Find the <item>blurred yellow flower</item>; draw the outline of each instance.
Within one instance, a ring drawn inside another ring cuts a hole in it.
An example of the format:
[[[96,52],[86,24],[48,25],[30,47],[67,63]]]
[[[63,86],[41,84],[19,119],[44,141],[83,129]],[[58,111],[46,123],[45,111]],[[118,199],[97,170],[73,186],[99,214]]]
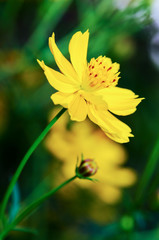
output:
[[[100,199],[107,203],[114,203],[120,200],[122,192],[121,193],[121,188],[130,186],[135,183],[136,179],[136,175],[133,170],[121,166],[119,166],[125,162],[127,157],[124,148],[119,144],[114,142],[105,136],[105,135],[99,128],[95,128],[95,125],[88,120],[78,124],[72,123],[69,131],[66,126],[69,121],[69,115],[67,114],[60,118],[56,125],[53,126],[52,130],[46,140],[46,145],[50,152],[62,161],[63,163],[61,167],[63,176],[67,179],[75,173],[75,167],[77,159],[77,156],[81,156],[82,152],[84,159],[94,159],[98,166],[98,171],[94,177],[100,181],[96,183],[89,181],[78,179],[76,181],[77,184],[83,188],[87,188],[98,195]]]
[[[136,106],[141,102],[142,98],[140,98],[131,91],[127,89],[116,87],[119,77],[119,64],[113,63],[110,58],[100,56],[96,59],[92,58],[89,64],[87,61],[87,53],[89,33],[88,30],[83,34],[79,31],[74,34],[69,44],[70,57],[72,64],[62,55],[55,42],[55,34],[53,33],[49,40],[49,47],[61,72],[56,71],[45,65],[43,61],[38,61],[44,72],[49,82],[58,92],[52,95],[51,98],[55,104],[59,104],[66,108],[67,108],[72,120],[79,121],[83,121],[87,116],[96,124],[100,126],[107,136],[115,141],[122,143],[129,141],[129,137],[133,137],[131,130],[128,126],[113,116],[110,111],[115,114],[124,116],[131,114],[136,111]]]

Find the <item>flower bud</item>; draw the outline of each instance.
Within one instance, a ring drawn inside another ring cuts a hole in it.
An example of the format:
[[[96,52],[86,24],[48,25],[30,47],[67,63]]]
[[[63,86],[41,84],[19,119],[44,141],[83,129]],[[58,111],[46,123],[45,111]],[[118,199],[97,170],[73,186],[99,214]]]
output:
[[[82,178],[85,177],[89,177],[95,174],[96,173],[98,168],[96,164],[93,159],[84,159],[86,160],[82,160],[80,165],[81,166],[77,167],[76,172],[78,176],[78,177]]]

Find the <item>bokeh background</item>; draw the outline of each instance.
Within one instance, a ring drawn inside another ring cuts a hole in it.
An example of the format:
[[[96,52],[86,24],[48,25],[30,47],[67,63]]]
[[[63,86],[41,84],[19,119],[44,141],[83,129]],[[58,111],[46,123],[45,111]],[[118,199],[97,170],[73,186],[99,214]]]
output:
[[[30,233],[23,233],[19,231],[11,232],[7,239],[27,239],[92,240],[121,240],[159,239],[159,189],[158,165],[150,165],[150,169],[154,169],[144,188],[142,184],[143,174],[150,158],[158,160],[159,148],[156,144],[159,134],[158,126],[159,118],[159,0],[35,0],[0,0],[0,7],[0,198],[2,199],[9,182],[24,154],[46,126],[51,118],[59,109],[53,105],[50,96],[55,91],[48,83],[42,71],[37,63],[36,59],[44,60],[48,66],[58,69],[48,46],[48,37],[55,31],[57,45],[65,56],[69,58],[68,49],[68,44],[71,37],[78,30],[83,32],[89,29],[90,35],[88,54],[88,61],[93,57],[104,55],[111,58],[113,62],[120,63],[121,78],[118,86],[130,89],[145,99],[138,107],[137,113],[120,119],[132,127],[134,136],[129,143],[121,145],[112,142],[104,136],[98,127],[87,121],[81,125],[70,121],[67,115],[54,126],[51,132],[32,155],[21,175],[10,200],[6,214],[12,219],[21,205],[25,205],[40,196],[45,192],[61,183],[73,175],[76,163],[76,156],[85,145],[84,156],[88,157],[89,153],[94,154],[99,168],[98,178],[103,177],[98,183],[90,183],[78,180],[57,193],[31,216],[20,225],[30,229]]]

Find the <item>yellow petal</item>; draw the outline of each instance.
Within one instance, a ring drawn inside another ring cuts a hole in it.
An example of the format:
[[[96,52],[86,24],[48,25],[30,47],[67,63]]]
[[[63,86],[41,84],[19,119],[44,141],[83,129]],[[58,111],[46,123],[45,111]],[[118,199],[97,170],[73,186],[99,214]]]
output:
[[[135,183],[137,178],[135,172],[133,170],[126,168],[112,168],[112,170],[106,172],[108,173],[106,174],[104,180],[106,183],[110,183],[110,184],[115,186],[118,187],[128,187],[134,184]],[[114,177],[115,175],[115,179]]]
[[[127,115],[134,113],[136,110],[136,106],[145,98],[138,98],[137,99],[138,95],[134,95],[136,94],[130,90],[117,87],[109,87],[111,88],[107,88],[100,91],[102,94],[103,98],[106,102],[108,105],[108,109],[115,114],[124,116]]]
[[[62,73],[72,79],[70,80],[76,82],[78,81],[78,77],[72,65],[63,55],[58,48],[55,42],[55,35],[53,32],[52,37],[49,38],[49,44],[50,50],[52,53],[59,68]]]
[[[115,141],[120,143],[124,143],[129,142],[129,137],[133,137],[133,135],[131,133],[131,129],[125,124],[112,115],[110,112],[106,111],[97,110],[95,106],[93,105],[89,105],[88,111],[88,115],[91,120],[97,124],[98,124],[108,137]]]
[[[106,184],[101,184],[101,182],[99,186],[99,184],[95,184],[93,188],[94,191],[96,192],[100,199],[109,204],[113,204],[117,202],[121,199],[122,195],[121,190],[113,186]]]
[[[107,103],[103,100],[102,96],[96,94],[90,93],[92,92],[88,92],[81,90],[78,92],[81,93],[81,94],[87,102],[89,102],[97,106],[98,109],[103,110],[107,110],[108,108]]]
[[[61,93],[62,92],[57,92],[53,94],[52,94],[51,98],[55,105],[59,104],[63,106],[64,108],[68,108],[68,106],[72,100],[74,96],[73,94]]]
[[[79,94],[75,94],[73,99],[69,105],[68,108],[68,110],[72,120],[79,121],[81,121],[85,120],[86,117],[88,112],[88,108],[86,102]]]
[[[81,81],[82,81],[82,78],[84,70],[87,68],[87,54],[88,44],[89,34],[88,29],[83,35],[80,31],[76,33],[75,33],[70,41],[69,47],[70,57],[72,63]]]
[[[59,91],[66,93],[70,93],[74,92],[78,90],[78,85],[74,83],[74,84],[70,82],[69,78],[59,72],[56,71],[49,67],[45,65],[43,61],[39,62],[41,61],[37,60],[39,64],[42,68],[43,69],[46,76],[51,86],[52,86]]]

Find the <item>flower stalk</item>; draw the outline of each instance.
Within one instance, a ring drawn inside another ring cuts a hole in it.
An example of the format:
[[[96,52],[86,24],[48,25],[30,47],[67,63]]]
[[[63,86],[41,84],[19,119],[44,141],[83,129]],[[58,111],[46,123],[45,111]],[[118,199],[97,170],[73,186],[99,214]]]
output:
[[[81,163],[79,167],[76,166],[75,172],[75,176],[74,176],[70,178],[60,185],[54,189],[53,189],[46,193],[38,199],[33,202],[29,205],[27,206],[23,209],[21,211],[13,221],[9,224],[5,226],[0,235],[0,240],[3,240],[7,235],[10,231],[15,230],[15,227],[23,220],[31,214],[35,210],[45,201],[47,200],[54,194],[63,187],[77,178],[81,178],[90,180],[94,180],[90,178],[89,177],[95,174],[97,170],[97,167],[95,163],[92,159],[89,159],[83,160],[83,156],[82,155]],[[81,171],[81,167],[85,167],[85,170],[87,170],[87,174],[80,172]],[[85,165],[86,163],[86,167]]]
[[[69,183],[77,178],[81,178],[90,180],[90,178],[88,178],[96,173],[98,168],[97,167],[96,163],[92,159],[88,159],[84,160],[82,158],[80,166],[75,168],[75,176],[67,180],[56,188],[51,190],[45,194],[37,200],[32,203],[24,209],[14,221],[13,220],[14,225],[16,225],[20,222],[31,213],[38,207],[46,200],[48,199],[55,193]],[[81,172],[81,170],[84,166],[85,170],[85,172]],[[87,174],[86,172],[87,170]]]
[[[2,203],[0,211],[0,217],[3,223],[4,226],[5,224],[5,220],[4,218],[5,212],[7,205],[8,201],[10,197],[14,187],[22,171],[28,160],[32,154],[44,138],[51,128],[61,116],[66,110],[64,107],[52,120],[43,131],[40,135],[31,146],[21,161],[10,183],[6,192],[3,200]]]
[[[69,183],[78,177],[76,174],[75,176],[74,176],[67,180],[63,183],[54,189],[51,190],[42,196],[37,200],[32,203],[28,206],[22,210],[12,223],[7,225],[4,229],[0,235],[0,240],[2,240],[8,233],[9,232],[15,228],[21,221],[27,217],[35,210],[45,201],[47,200],[55,193]]]

